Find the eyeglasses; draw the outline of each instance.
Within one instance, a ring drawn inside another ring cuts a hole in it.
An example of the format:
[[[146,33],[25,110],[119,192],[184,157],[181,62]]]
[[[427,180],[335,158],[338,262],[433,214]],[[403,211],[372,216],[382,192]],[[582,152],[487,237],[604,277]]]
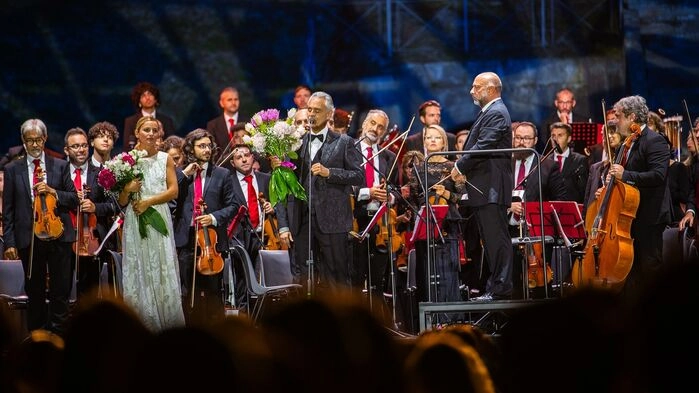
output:
[[[89,148],[89,145],[87,144],[74,144],[67,147],[72,150],[87,149]]]
[[[527,136],[528,137],[515,136],[513,139],[516,141],[531,141],[535,139],[535,137],[531,137]]]
[[[24,142],[28,145],[34,145],[32,144],[40,145],[44,143],[44,139],[42,138],[33,138],[35,139],[30,138],[29,139],[25,139]]]
[[[213,149],[213,144],[209,143],[210,144],[202,143],[201,144],[193,145],[196,147],[203,150],[206,149]]]

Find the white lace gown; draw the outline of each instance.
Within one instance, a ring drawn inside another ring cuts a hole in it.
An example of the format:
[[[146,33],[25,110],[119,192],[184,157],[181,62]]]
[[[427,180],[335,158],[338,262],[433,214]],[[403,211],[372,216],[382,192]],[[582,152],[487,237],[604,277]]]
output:
[[[165,220],[169,236],[164,236],[148,225],[148,236],[142,240],[139,233],[137,217],[130,204],[125,210],[125,220],[123,226],[123,299],[135,310],[147,327],[153,331],[160,331],[173,327],[184,326],[185,322],[181,300],[181,294],[172,220],[167,203],[153,206]],[[166,190],[166,177],[167,153],[159,152],[155,156],[141,158],[144,176],[141,191],[142,199]]]

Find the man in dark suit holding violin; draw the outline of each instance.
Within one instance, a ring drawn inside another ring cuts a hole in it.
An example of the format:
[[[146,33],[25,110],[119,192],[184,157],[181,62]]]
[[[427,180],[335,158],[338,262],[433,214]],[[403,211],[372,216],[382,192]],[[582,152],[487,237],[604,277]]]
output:
[[[511,237],[526,237],[530,236],[525,225],[525,213],[522,202],[555,201],[562,201],[569,200],[563,180],[559,169],[558,162],[541,157],[540,162],[534,153],[525,151],[513,153],[513,165],[514,181],[513,200],[508,210],[510,214],[509,225]],[[524,121],[517,124],[513,130],[513,148],[535,148],[538,139],[536,126],[532,123]],[[521,257],[516,257],[513,267],[513,277],[514,289],[513,298],[522,298],[523,293],[519,291],[524,278],[520,276],[523,272]],[[537,167],[540,167],[541,175],[541,195],[539,191],[539,180]],[[526,259],[527,255],[520,255]],[[552,254],[547,251],[547,256]]]
[[[486,301],[509,299],[513,290],[512,275],[513,261],[511,239],[508,229],[507,211],[511,204],[513,185],[513,179],[510,153],[496,153],[485,155],[476,155],[464,154],[457,162],[452,172],[452,178],[456,181],[462,181],[466,176],[468,197],[464,205],[472,207],[476,217],[481,237],[484,243],[484,253],[491,273],[486,284],[486,293],[473,300]],[[490,72],[478,74],[474,80],[470,93],[475,103],[482,108],[472,127],[464,147],[465,151],[474,150],[508,149],[512,147],[511,119],[507,108],[501,100],[502,84],[497,74]]]
[[[666,140],[661,135],[647,128],[648,110],[645,99],[640,96],[628,96],[619,100],[614,107],[618,122],[618,131],[626,140],[617,150],[617,155],[626,152],[626,157],[621,156],[622,164],[612,164],[608,174],[627,184],[637,187],[640,193],[640,199],[635,218],[631,225],[631,236],[633,240],[633,264],[626,280],[623,291],[626,298],[633,299],[638,296],[640,287],[649,280],[656,276],[662,265],[663,233],[665,226],[671,222],[670,208],[671,204],[667,173],[671,154]]]
[[[4,258],[14,260],[21,259],[25,273],[25,291],[28,297],[27,320],[27,330],[45,329],[61,334],[69,314],[69,298],[72,286],[71,244],[75,241],[75,231],[68,211],[77,207],[78,199],[69,171],[68,161],[51,157],[44,153],[44,145],[47,139],[47,128],[40,119],[29,119],[21,125],[21,137],[27,154],[25,159],[13,161],[5,167],[3,210],[3,222],[5,246]],[[35,195],[41,207],[36,211],[38,217],[37,226],[34,219]],[[46,306],[47,269],[50,276],[48,298],[50,307]]]
[[[391,175],[391,180],[387,182],[397,188],[396,183],[398,168],[393,168],[396,155],[388,149],[378,154],[380,148],[378,143],[386,132],[389,119],[384,111],[377,109],[372,109],[367,114],[363,122],[358,138],[361,142],[355,147],[361,151],[365,163],[363,167],[367,184],[353,187],[355,200],[354,213],[360,234],[365,230],[382,204],[388,201],[389,194],[387,188],[385,177]],[[388,264],[388,239],[387,226],[388,222],[382,219],[390,216],[386,210],[379,222],[370,232],[370,236],[355,243],[353,252],[352,287],[361,291],[364,287],[371,288],[372,293],[379,295],[386,289],[384,279]],[[394,247],[399,247],[403,240],[395,230],[392,239],[401,239],[390,243]],[[385,233],[379,233],[379,227],[385,228]],[[377,239],[381,240],[381,244],[377,244]],[[392,168],[393,172],[388,174]]]
[[[195,129],[184,138],[183,151],[188,163],[185,168],[177,170],[178,194],[173,224],[177,249],[184,308],[187,324],[204,324],[222,319],[225,314],[223,298],[223,267],[225,256],[228,250],[228,237],[226,231],[229,222],[237,211],[241,203],[232,190],[232,182],[230,171],[224,168],[214,166],[211,161],[215,146],[211,134],[203,129]],[[194,302],[192,307],[192,291]],[[203,257],[206,253],[210,258]]]
[[[99,167],[95,166],[89,158],[89,147],[87,134],[80,128],[69,129],[64,138],[65,142],[64,151],[68,158],[71,177],[78,193],[79,205],[81,214],[77,215],[77,210],[71,210],[71,218],[77,227],[77,234],[78,242],[73,244],[72,259],[78,263],[75,267],[76,271],[78,301],[83,295],[87,295],[98,288],[101,265],[100,260],[95,252],[108,230],[107,222],[120,211],[118,205],[115,200],[108,198],[103,188],[97,182]],[[76,250],[80,257],[75,258]]]

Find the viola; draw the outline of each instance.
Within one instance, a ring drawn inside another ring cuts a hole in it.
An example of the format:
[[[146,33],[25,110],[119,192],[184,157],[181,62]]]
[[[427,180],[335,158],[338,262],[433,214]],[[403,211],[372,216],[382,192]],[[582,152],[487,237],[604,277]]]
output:
[[[54,213],[57,206],[57,199],[54,195],[46,193],[40,193],[34,197],[34,233],[37,238],[48,241],[59,238],[62,234],[64,229],[63,224],[59,217]],[[45,175],[42,169],[37,169],[37,177],[41,183],[45,180]]]
[[[620,292],[631,269],[634,257],[633,240],[629,232],[640,201],[640,193],[637,188],[617,180],[614,176],[611,176],[600,199],[591,202],[586,214],[586,229],[588,236],[583,258],[575,261],[571,274],[573,283],[576,287],[589,286]],[[627,137],[623,145],[622,151],[616,157],[616,164],[624,165],[623,161],[632,145],[638,138],[641,132],[640,125],[633,123],[631,127],[632,134]]]
[[[199,251],[196,264],[198,272],[203,275],[214,275],[222,272],[224,265],[224,261],[220,253],[216,250],[217,236],[215,229],[209,226],[199,225],[197,224],[198,227],[196,236],[197,240],[197,244]],[[203,215],[206,209],[206,205],[202,197],[198,202],[199,206],[199,210]]]
[[[79,204],[76,216],[77,235],[77,239],[72,246],[74,253],[80,256],[94,256],[96,251],[99,247],[99,242],[96,229],[97,223],[97,219],[96,214],[82,211]],[[89,188],[85,186],[82,193],[78,193],[80,202],[82,202],[90,192]]]
[[[264,218],[263,231],[265,238],[265,244],[264,248],[267,250],[288,250],[288,245],[282,244],[279,235],[277,220],[275,217],[269,216],[269,217],[264,213]],[[264,193],[259,192],[258,199],[263,205],[266,201]]]

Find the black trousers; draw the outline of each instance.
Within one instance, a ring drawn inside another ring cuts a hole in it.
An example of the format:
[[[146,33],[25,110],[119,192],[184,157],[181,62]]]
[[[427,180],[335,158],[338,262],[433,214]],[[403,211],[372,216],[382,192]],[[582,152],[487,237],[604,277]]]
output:
[[[513,252],[511,242],[511,238],[509,233],[506,207],[501,205],[493,204],[486,204],[486,205],[473,208],[475,214],[477,219],[479,229],[483,243],[485,256],[489,269],[491,273],[486,284],[486,292],[499,296],[507,297],[511,296],[513,285],[512,279],[513,259]]]
[[[319,274],[315,279],[319,290],[323,291],[327,290],[332,292],[349,288],[351,284],[350,269],[353,254],[347,232],[341,233],[321,233],[315,213],[311,217],[312,223],[311,246],[313,250],[313,260],[315,271]],[[296,283],[306,286],[308,281],[309,267],[307,263],[309,259],[309,221],[307,213],[301,218],[301,224],[298,233],[294,234],[294,259],[292,267],[292,272]]]
[[[188,246],[177,248],[180,278],[183,300],[183,308],[187,324],[205,324],[223,319],[225,315],[223,295],[223,272],[212,275],[204,275],[195,270],[197,259],[194,254],[194,232],[192,228],[190,239]],[[194,302],[192,305],[192,293],[194,291]],[[225,256],[221,254],[221,258],[225,260]]]
[[[46,241],[35,238],[31,269],[29,258],[31,246],[19,250],[19,256],[22,262],[25,273],[25,291],[28,297],[27,320],[27,327],[29,331],[40,329],[46,329],[58,334],[63,333],[65,323],[69,315],[69,300],[73,282],[73,267],[71,243],[57,240]],[[48,286],[48,308],[46,304],[47,297],[47,284]]]

